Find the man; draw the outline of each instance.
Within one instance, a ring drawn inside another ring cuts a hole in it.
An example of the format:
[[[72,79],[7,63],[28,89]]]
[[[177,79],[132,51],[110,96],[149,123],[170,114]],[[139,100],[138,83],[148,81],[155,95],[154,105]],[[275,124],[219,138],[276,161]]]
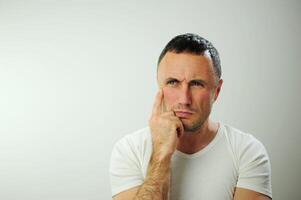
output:
[[[111,183],[113,199],[118,200],[170,199],[175,200],[251,200],[255,199],[266,200],[272,198],[271,187],[271,174],[269,158],[263,145],[251,135],[219,122],[212,121],[209,117],[212,107],[219,95],[223,82],[221,78],[221,67],[218,52],[209,41],[195,34],[185,34],[174,37],[165,47],[158,60],[157,77],[159,88],[153,108],[148,127],[126,136],[115,144],[112,154],[110,168]]]

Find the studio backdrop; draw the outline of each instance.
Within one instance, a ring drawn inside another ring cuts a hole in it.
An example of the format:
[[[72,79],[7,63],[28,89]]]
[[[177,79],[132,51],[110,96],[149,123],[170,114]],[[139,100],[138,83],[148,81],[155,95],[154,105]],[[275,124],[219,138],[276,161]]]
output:
[[[273,199],[285,199],[296,200],[300,198],[301,140],[300,122],[301,82],[301,54],[300,1],[261,0],[249,1],[96,1],[89,0],[53,1],[36,1],[0,0],[0,178],[0,200],[96,200],[111,199],[108,168],[111,151],[115,142],[123,136],[148,125],[148,121],[157,89],[156,80],[156,62],[161,51],[167,42],[176,35],[189,32],[199,34],[212,42],[220,52],[224,83],[220,96],[213,109],[212,118],[238,128],[254,135],[264,144],[269,154],[272,166],[272,177]]]

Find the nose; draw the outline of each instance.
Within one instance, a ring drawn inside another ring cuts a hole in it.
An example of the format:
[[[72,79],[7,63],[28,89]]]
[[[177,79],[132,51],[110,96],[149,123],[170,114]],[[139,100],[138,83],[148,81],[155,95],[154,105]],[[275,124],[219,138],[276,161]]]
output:
[[[180,88],[178,92],[179,92],[178,95],[178,100],[179,102],[177,103],[184,105],[190,105],[192,103],[191,92],[188,84],[182,84],[182,87]]]

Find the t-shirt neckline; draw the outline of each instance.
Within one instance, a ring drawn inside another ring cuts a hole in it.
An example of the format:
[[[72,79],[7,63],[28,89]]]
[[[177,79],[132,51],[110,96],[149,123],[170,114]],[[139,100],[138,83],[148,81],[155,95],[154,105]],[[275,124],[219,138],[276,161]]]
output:
[[[221,122],[217,122],[219,123],[219,127],[217,132],[215,136],[211,142],[209,144],[199,151],[195,153],[191,154],[184,153],[178,150],[176,150],[174,154],[175,156],[179,156],[185,158],[193,158],[198,157],[202,155],[212,148],[218,141],[219,139],[222,135],[224,126],[223,125]]]

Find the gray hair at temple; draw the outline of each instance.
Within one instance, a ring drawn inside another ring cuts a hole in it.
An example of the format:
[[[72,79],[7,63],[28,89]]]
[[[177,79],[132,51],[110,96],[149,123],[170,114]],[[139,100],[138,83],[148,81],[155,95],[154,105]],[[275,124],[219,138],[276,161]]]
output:
[[[221,64],[218,51],[217,50],[210,41],[209,41],[204,38],[203,38],[196,34],[191,33],[187,33],[185,34],[179,35],[175,37],[167,43],[167,44],[161,53],[158,60],[157,65],[158,67],[160,63],[160,62],[167,52],[182,53],[189,53],[198,55],[202,55],[205,51],[208,51],[212,60],[213,64],[214,70],[219,80],[221,77],[222,72],[221,69]]]

